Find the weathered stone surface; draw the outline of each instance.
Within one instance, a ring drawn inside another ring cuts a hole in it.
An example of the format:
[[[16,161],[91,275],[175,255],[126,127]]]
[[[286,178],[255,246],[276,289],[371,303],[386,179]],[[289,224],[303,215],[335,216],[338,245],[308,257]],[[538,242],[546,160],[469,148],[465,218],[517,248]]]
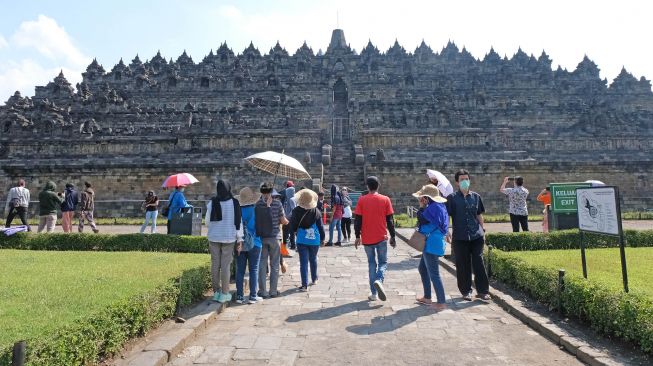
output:
[[[127,364],[129,366],[158,366],[165,365],[168,361],[168,353],[164,351],[144,351],[139,354],[135,357],[129,360]]]

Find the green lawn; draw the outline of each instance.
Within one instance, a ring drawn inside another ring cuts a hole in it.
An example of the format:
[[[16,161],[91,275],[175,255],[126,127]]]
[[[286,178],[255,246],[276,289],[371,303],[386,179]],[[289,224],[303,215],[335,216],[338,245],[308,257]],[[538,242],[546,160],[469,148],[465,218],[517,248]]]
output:
[[[75,320],[102,309],[112,303],[158,287],[170,279],[178,276],[186,269],[209,265],[210,259],[207,254],[186,254],[143,252],[80,252],[0,250],[0,346],[11,344],[18,340],[40,335],[64,325],[73,324]]]
[[[605,248],[601,249],[586,249],[588,279],[602,282],[617,289],[623,289],[619,248]],[[653,247],[633,248],[626,247],[626,259],[628,270],[629,288],[630,292],[641,292],[653,299]],[[532,264],[537,264],[556,269],[565,269],[567,273],[582,276],[581,250],[547,250],[540,251],[506,252],[507,255],[518,257]]]

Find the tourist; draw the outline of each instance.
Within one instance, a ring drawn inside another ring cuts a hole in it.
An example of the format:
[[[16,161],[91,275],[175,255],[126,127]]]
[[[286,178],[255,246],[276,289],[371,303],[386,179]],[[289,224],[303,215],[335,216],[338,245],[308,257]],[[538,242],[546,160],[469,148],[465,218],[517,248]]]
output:
[[[281,199],[283,206],[285,215],[288,220],[292,220],[291,219],[292,212],[295,207],[295,192],[294,183],[291,181],[286,181],[286,188],[283,192],[282,199]],[[289,224],[282,226],[282,245],[287,246],[289,249],[294,250],[296,249],[295,242],[295,237],[291,232]],[[289,256],[292,256],[291,253],[288,253]]]
[[[150,190],[144,200],[141,206],[145,211],[145,220],[139,232],[143,234],[147,226],[151,223],[151,233],[156,233],[159,200],[154,191]]]
[[[537,201],[542,202],[543,206],[544,204],[543,213],[542,228],[544,233],[548,233],[549,231],[548,219],[548,215],[551,203],[551,195],[548,186],[539,193],[537,197]]]
[[[280,265],[280,248],[279,237],[280,231],[279,226],[288,224],[288,220],[285,217],[283,207],[280,201],[272,198],[273,188],[271,184],[266,182],[261,185],[260,189],[261,197],[255,205],[255,213],[256,235],[261,238],[262,246],[261,256],[259,264],[259,296],[264,298],[269,297],[277,297],[278,293],[277,289]],[[266,278],[268,274],[268,257],[270,265],[270,285],[269,292],[266,291]]]
[[[519,228],[521,224],[522,231],[528,231],[528,217],[527,202],[526,202],[529,192],[526,188],[523,187],[523,179],[520,175],[513,179],[505,177],[499,190],[502,193],[508,196],[509,200],[509,211],[513,232],[519,232]],[[514,183],[514,188],[506,188],[506,184],[512,179]]]
[[[329,240],[326,246],[333,246],[333,239],[334,229],[337,229],[338,239],[335,245],[337,246],[341,246],[341,239],[342,235],[341,222],[343,215],[344,211],[344,207],[341,193],[339,190],[337,185],[333,184],[330,189],[331,193],[331,202],[332,214],[331,221],[329,227],[329,234],[330,232]]]
[[[279,232],[278,238],[280,242],[280,256],[279,254],[280,269],[281,273],[286,273],[288,268],[286,263],[284,261],[284,257],[290,257],[294,256],[291,253],[283,243],[283,226],[286,226],[281,224],[281,229]],[[273,200],[280,202],[283,208],[283,202],[282,200],[286,190],[282,190],[283,194],[278,192],[275,188],[274,190],[273,188],[272,195]]]
[[[318,280],[317,267],[317,255],[321,244],[324,240],[325,236],[320,212],[317,208],[318,195],[310,189],[303,189],[296,194],[295,198],[297,205],[293,211],[290,224],[291,230],[291,235],[297,234],[297,249],[300,259],[300,268],[301,282],[300,291],[308,291],[308,268],[310,263],[311,281],[311,285],[316,285]]]
[[[27,226],[29,232],[31,229],[27,220],[27,215],[30,199],[30,191],[25,186],[25,179],[19,179],[17,186],[10,189],[8,193],[5,207],[6,219],[6,223],[5,227],[7,228],[11,227],[11,224],[16,215],[18,215],[23,225]]]
[[[341,224],[343,235],[343,239],[345,243],[349,243],[351,238],[351,226],[353,213],[351,208],[352,204],[352,200],[349,196],[349,190],[346,186],[341,189],[341,195],[343,203],[343,214]]]
[[[52,181],[48,181],[43,189],[39,194],[39,219],[38,232],[41,233],[45,228],[47,233],[53,232],[57,219],[57,211],[64,199],[62,193],[56,193],[56,184]]]
[[[168,218],[167,227],[167,233],[170,234],[170,226],[173,215],[179,213],[183,210],[187,208],[192,207],[187,201],[184,195],[185,186],[177,186],[173,192],[169,197],[169,201],[167,209],[167,220]]]
[[[237,248],[236,273],[236,302],[241,304],[245,303],[244,292],[244,278],[247,267],[249,268],[249,297],[246,303],[253,304],[263,299],[257,295],[258,279],[258,275],[262,245],[261,238],[256,235],[255,212],[254,206],[258,200],[258,195],[250,187],[246,187],[240,190],[238,198],[241,206],[243,227],[243,242]]]
[[[222,303],[231,301],[232,296],[229,290],[230,284],[231,266],[234,255],[234,250],[236,246],[242,247],[243,236],[241,207],[239,201],[233,197],[229,183],[221,179],[216,184],[216,196],[207,202],[207,206],[205,220],[208,230],[207,234],[211,259],[211,283],[214,294],[213,300]]]
[[[80,233],[83,232],[84,226],[85,219],[91,227],[94,233],[98,233],[99,231],[94,220],[94,209],[95,193],[92,188],[92,184],[88,182],[85,182],[85,190],[81,193],[80,212],[80,216],[78,230]]]
[[[425,246],[420,261],[418,269],[422,281],[424,292],[424,296],[417,299],[418,303],[432,306],[436,310],[441,310],[446,309],[446,298],[443,283],[439,273],[439,258],[444,255],[446,245],[445,238],[448,231],[448,225],[449,219],[446,207],[444,204],[448,201],[442,197],[437,187],[431,184],[424,186],[417,192],[412,195],[419,199],[420,210],[417,212],[418,226],[418,231],[426,236]],[[433,304],[431,292],[431,283],[435,289],[437,302]]]
[[[65,191],[63,192],[64,200],[61,205],[62,219],[62,226],[65,233],[69,233],[72,232],[72,222],[76,208],[76,207],[79,202],[79,196],[78,192],[74,188],[74,184],[68,182],[65,187]]]
[[[464,300],[472,301],[472,273],[473,272],[478,297],[484,300],[490,300],[488,279],[483,259],[483,253],[485,229],[483,220],[484,206],[480,195],[470,190],[470,177],[468,171],[462,169],[455,173],[455,180],[459,189],[447,197],[447,210],[452,222],[452,244],[456,254],[455,258],[458,288],[462,295]]]
[[[386,301],[386,295],[383,284],[387,267],[387,253],[388,231],[390,235],[390,245],[395,249],[396,243],[393,216],[393,208],[389,197],[378,193],[379,181],[377,177],[371,176],[366,179],[366,183],[369,193],[360,197],[354,212],[355,218],[354,226],[355,230],[355,249],[362,243],[365,249],[368,261],[369,273],[369,282],[371,294],[368,298],[371,302],[378,299]]]

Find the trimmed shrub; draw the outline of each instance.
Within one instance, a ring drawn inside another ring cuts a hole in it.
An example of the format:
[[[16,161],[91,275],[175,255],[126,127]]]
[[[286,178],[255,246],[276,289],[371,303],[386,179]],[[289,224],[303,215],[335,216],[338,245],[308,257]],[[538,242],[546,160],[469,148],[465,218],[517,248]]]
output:
[[[504,251],[526,251],[541,250],[564,249],[580,249],[580,236],[578,230],[565,230],[546,233],[525,232],[513,233],[488,233],[486,237],[486,243]],[[653,247],[653,230],[624,230],[625,240],[627,246],[632,247]],[[586,248],[599,248],[614,247],[618,246],[618,239],[612,236],[584,233],[584,240]]]
[[[566,275],[564,290],[561,295],[563,310],[565,314],[578,318],[589,323],[591,327],[602,333],[616,336],[639,345],[644,352],[653,354],[653,301],[647,297],[637,294],[623,292],[578,276]],[[500,250],[492,250],[490,259],[493,277],[524,291],[537,300],[553,308],[557,307],[557,287],[558,275],[557,270],[527,263],[519,258],[510,255]]]

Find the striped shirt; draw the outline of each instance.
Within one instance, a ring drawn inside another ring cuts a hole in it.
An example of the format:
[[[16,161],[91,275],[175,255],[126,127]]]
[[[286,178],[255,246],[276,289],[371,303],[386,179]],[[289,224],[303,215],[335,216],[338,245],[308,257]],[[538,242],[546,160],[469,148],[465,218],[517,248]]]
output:
[[[207,237],[209,241],[214,242],[227,243],[231,243],[243,240],[243,225],[241,221],[240,230],[236,230],[234,223],[234,209],[232,200],[222,201],[220,203],[222,215],[222,221],[211,221],[212,201],[208,200],[205,219],[208,229]]]

